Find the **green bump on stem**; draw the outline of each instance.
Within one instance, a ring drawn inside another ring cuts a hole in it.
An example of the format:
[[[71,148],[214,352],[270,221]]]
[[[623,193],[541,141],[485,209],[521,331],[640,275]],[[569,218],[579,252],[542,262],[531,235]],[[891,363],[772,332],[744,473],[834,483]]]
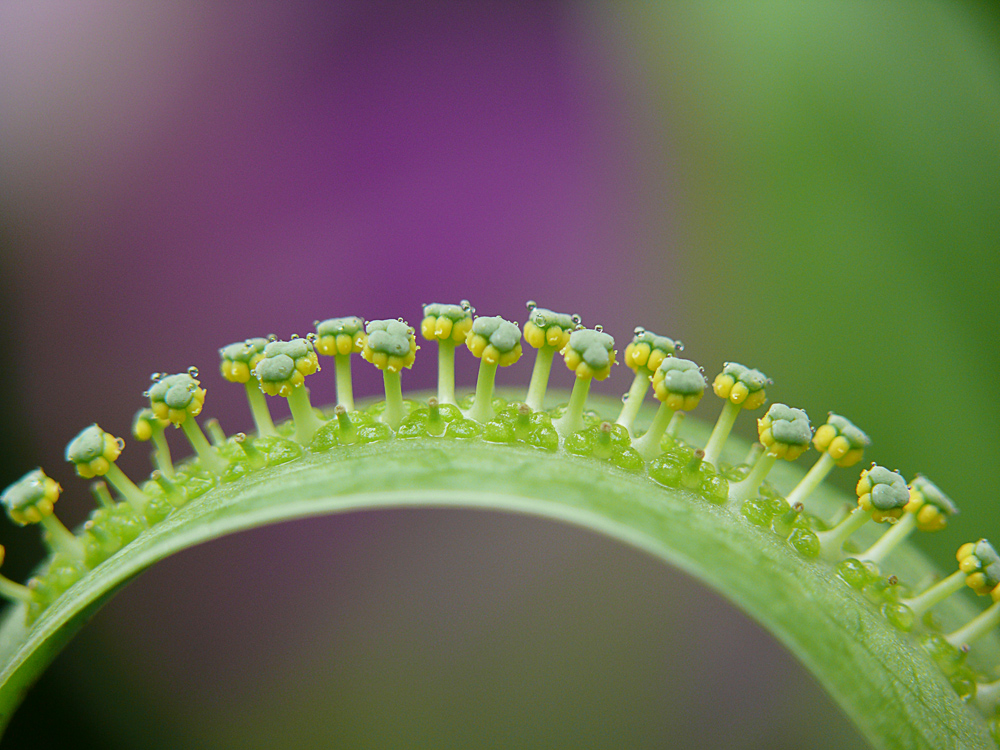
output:
[[[966,575],[962,570],[958,570],[928,588],[920,594],[911,598],[903,599],[899,602],[909,607],[913,612],[916,618],[920,618],[933,607],[964,588],[966,584]]]
[[[180,426],[203,467],[214,474],[221,475],[225,470],[227,463],[218,453],[216,449],[210,444],[195,419],[189,418],[181,422]],[[116,484],[116,488],[123,492]]]

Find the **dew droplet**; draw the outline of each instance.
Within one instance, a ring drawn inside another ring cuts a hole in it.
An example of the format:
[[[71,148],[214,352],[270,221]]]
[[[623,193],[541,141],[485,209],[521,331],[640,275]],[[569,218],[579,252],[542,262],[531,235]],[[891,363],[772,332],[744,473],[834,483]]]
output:
[[[641,326],[638,326],[634,328],[634,336],[638,337],[643,335],[647,332],[645,328]]]
[[[675,344],[675,349],[678,351],[683,351],[684,349],[684,343],[678,340],[674,342]]]
[[[533,300],[528,300],[526,303],[526,307],[529,313],[532,313],[537,307],[537,303]]]
[[[622,395],[621,400],[624,404],[627,402],[629,398],[629,394],[627,392]]]
[[[594,326],[594,330],[598,332],[603,332],[603,330],[604,330],[602,325],[599,324]]]
[[[124,450],[125,446],[125,442],[123,438],[119,437],[118,436],[115,440],[118,446],[119,450],[119,451]]]
[[[313,322],[313,326],[317,328],[320,322],[319,320],[314,320]]]
[[[149,398],[150,396],[150,392],[147,390],[142,392],[142,396],[146,398]]]
[[[582,319],[581,314],[575,313],[571,315],[571,320],[574,325],[579,326],[582,324]]]
[[[402,317],[398,317],[397,320],[397,321],[401,323],[405,323],[405,321]]]
[[[460,307],[464,310],[468,311],[472,309],[471,303],[467,299],[463,299],[460,303]]]
[[[249,338],[248,338],[244,340],[244,346],[247,347],[252,347],[253,343],[251,339]]]
[[[155,372],[150,375],[150,380],[153,382],[158,382],[165,375],[160,372]]]
[[[277,335],[273,333],[269,333],[266,338],[269,342],[273,342],[277,341]]]
[[[290,340],[295,340],[299,338],[298,334],[294,333],[290,335]]]
[[[246,434],[242,432],[239,432],[233,435],[233,439],[238,443],[243,443],[246,439]]]
[[[192,366],[187,369],[188,375],[193,378],[197,378],[199,376],[199,372],[198,367]]]
[[[311,332],[306,335],[305,339],[311,343],[315,342],[318,337],[319,336],[315,333]]]

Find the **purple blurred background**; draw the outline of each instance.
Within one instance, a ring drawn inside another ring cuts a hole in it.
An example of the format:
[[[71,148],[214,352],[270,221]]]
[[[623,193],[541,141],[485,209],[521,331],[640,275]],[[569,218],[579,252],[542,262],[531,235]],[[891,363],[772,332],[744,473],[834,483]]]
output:
[[[258,3],[233,6],[195,3],[13,2],[0,7],[0,241],[3,280],[4,484],[39,463],[68,490],[57,511],[68,524],[82,521],[92,504],[61,457],[65,442],[90,421],[125,436],[151,372],[199,366],[209,391],[206,411],[231,432],[249,427],[243,394],[216,375],[217,347],[250,335],[305,333],[314,319],[343,315],[419,319],[421,302],[470,300],[480,312],[522,320],[527,298],[601,324],[624,344],[636,324],[687,340],[689,354],[712,371],[725,357],[744,358],[755,342],[737,323],[755,297],[738,294],[745,269],[722,264],[711,244],[742,211],[748,175],[733,173],[733,214],[694,218],[708,185],[724,185],[705,206],[726,199],[726,150],[739,144],[738,126],[695,111],[713,65],[705,18],[684,17],[664,47],[668,71],[650,50],[642,14],[569,3]],[[31,695],[8,735],[8,746],[190,747],[658,747],[669,743],[707,747],[858,747],[863,743],[811,679],[770,639],[714,595],[646,557],[580,531],[537,520],[452,511],[372,513],[300,522],[238,535],[180,555],[142,576],[100,613]],[[7,575],[23,578],[41,555],[36,532],[2,525]],[[403,379],[407,389],[434,385],[434,353],[426,349]],[[144,449],[132,445],[120,463],[132,477],[149,470]],[[380,380],[359,360],[354,371],[360,394],[376,395]],[[315,377],[314,404],[332,399],[332,374]],[[528,359],[498,377],[501,385],[527,382]],[[701,43],[700,80],[677,62]],[[624,392],[630,375],[622,366],[599,392]],[[459,382],[474,383],[472,358],[459,358]],[[795,376],[795,353],[775,365]],[[554,383],[570,386],[569,372],[556,371]]]

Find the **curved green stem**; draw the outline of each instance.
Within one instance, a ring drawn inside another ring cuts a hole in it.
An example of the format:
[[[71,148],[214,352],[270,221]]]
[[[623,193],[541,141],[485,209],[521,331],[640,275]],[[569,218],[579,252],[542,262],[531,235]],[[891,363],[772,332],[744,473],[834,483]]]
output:
[[[455,377],[454,370],[455,342],[449,340],[445,341],[438,341],[438,384],[437,397],[439,403],[456,404],[455,393]]]
[[[463,507],[500,510],[543,516],[596,530],[674,564],[717,589],[757,619],[804,661],[877,749],[899,748],[990,747],[987,724],[960,701],[932,660],[906,635],[889,626],[865,598],[838,580],[832,566],[804,561],[793,548],[769,531],[752,526],[730,508],[701,501],[689,492],[671,490],[597,460],[577,460],[524,447],[426,438],[352,446],[321,453],[306,452],[298,459],[214,488],[175,511],[68,589],[28,627],[23,603],[8,608],[0,625],[0,729],[6,724],[26,689],[79,627],[120,586],[157,560],[209,539],[280,520],[385,507]]]
[[[481,359],[474,401],[467,415],[471,419],[481,423],[489,422],[494,416],[494,412],[492,404],[496,370],[499,366],[495,363],[488,363]]]
[[[244,384],[252,417],[259,437],[277,435],[264,394],[261,390],[256,378],[252,377]]]
[[[727,400],[714,427],[708,442],[705,447],[705,455],[704,460],[718,468],[718,460],[722,450],[742,407]]]
[[[355,411],[353,393],[351,359],[351,354],[337,354],[335,357],[335,375],[337,404],[342,406],[349,411]]]
[[[308,445],[316,431],[325,423],[315,415],[316,413],[311,404],[306,387],[300,384],[292,389],[287,398],[289,406],[295,425],[295,432],[294,437],[295,441],[302,445]]]
[[[836,465],[835,460],[827,453],[823,453],[803,478],[789,494],[786,499],[791,507],[798,503],[803,503],[808,497],[823,481]]]
[[[556,351],[554,347],[544,346],[536,351],[536,356],[525,399],[525,403],[534,411],[542,411],[553,359]]]

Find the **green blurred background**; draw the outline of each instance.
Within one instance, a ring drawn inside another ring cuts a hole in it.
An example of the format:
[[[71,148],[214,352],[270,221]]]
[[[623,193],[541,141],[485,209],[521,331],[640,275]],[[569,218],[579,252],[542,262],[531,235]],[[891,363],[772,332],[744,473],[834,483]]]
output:
[[[994,534],[1000,519],[986,476],[1000,460],[995,432],[1000,404],[989,380],[997,370],[1000,210],[1000,15],[994,5],[974,3],[429,3],[418,10],[399,4],[253,4],[240,14],[204,3],[11,3],[0,8],[0,193],[5,482],[40,463],[67,487],[60,517],[80,522],[90,502],[61,463],[62,445],[90,419],[122,434],[146,372],[213,363],[215,346],[251,333],[287,333],[326,313],[415,317],[420,302],[468,296],[483,313],[518,317],[526,298],[579,311],[624,341],[637,323],[681,338],[710,373],[728,359],[763,368],[775,381],[772,398],[806,409],[817,423],[829,409],[850,417],[873,436],[872,458],[909,476],[921,470],[964,509],[948,530],[920,542],[946,568],[960,542]],[[764,633],[712,593],[630,549],[548,522],[488,514],[432,511],[353,515],[254,531],[192,550],[154,568],[111,601],[42,680],[12,725],[4,747],[200,748],[415,747],[860,747],[864,744],[812,680]],[[41,556],[34,532],[3,525],[7,575],[23,578]],[[211,382],[212,414],[236,413],[239,400]],[[601,392],[624,392],[629,375],[620,368]],[[429,386],[434,371],[417,363],[412,384]]]

